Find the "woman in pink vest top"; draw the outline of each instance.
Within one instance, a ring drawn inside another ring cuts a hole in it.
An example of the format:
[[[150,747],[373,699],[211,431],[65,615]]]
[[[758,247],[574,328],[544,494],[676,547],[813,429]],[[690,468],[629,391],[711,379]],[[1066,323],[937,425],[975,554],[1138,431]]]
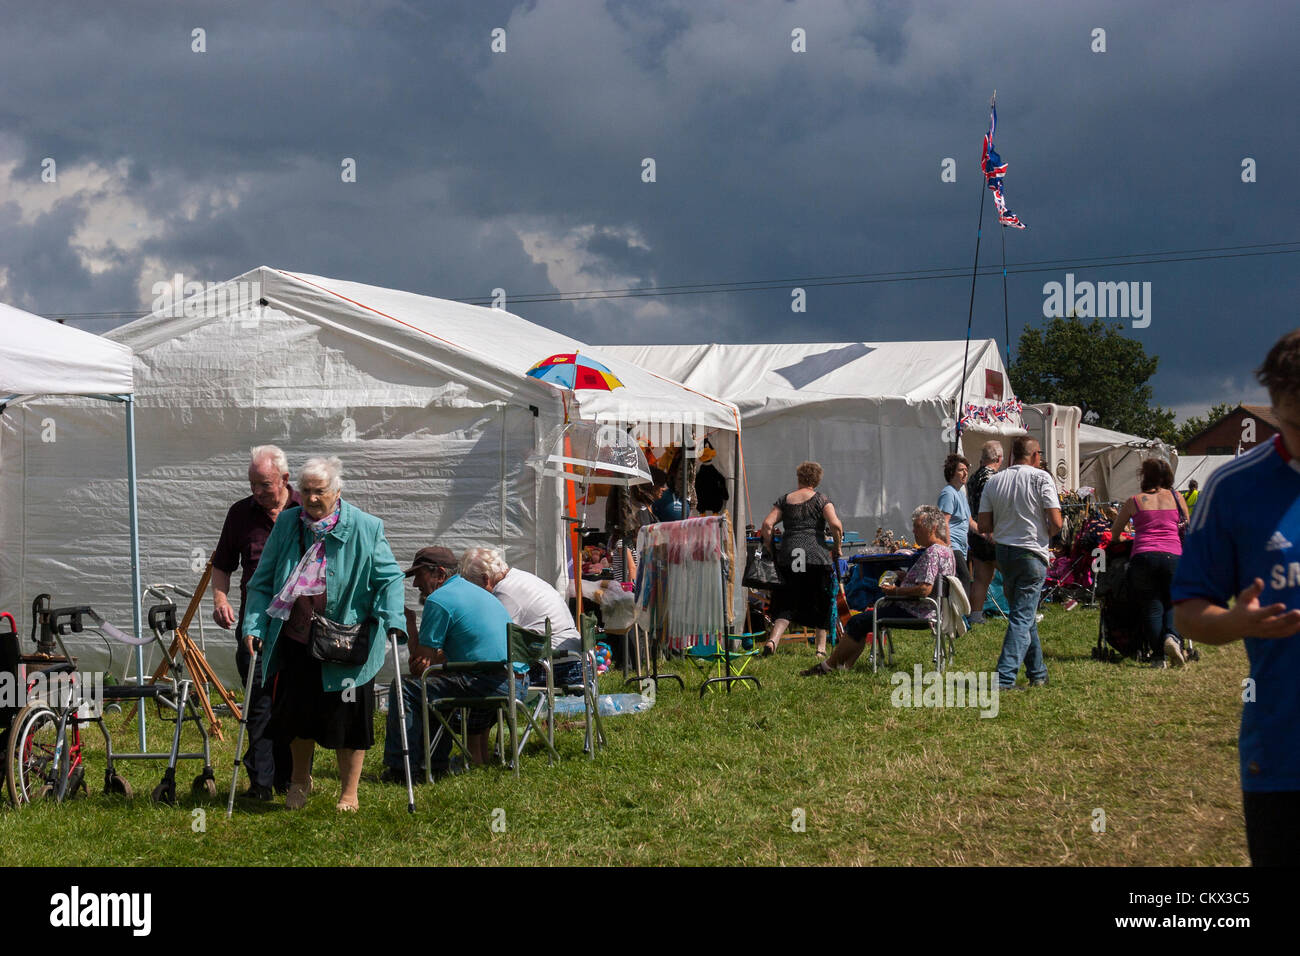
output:
[[[1181,638],[1174,629],[1170,588],[1182,549],[1180,528],[1188,519],[1186,502],[1172,490],[1174,478],[1170,465],[1162,459],[1150,458],[1143,462],[1141,468],[1141,493],[1127,500],[1112,526],[1112,536],[1115,540],[1131,518],[1136,532],[1128,571],[1133,597],[1141,609],[1141,618],[1147,644],[1154,656],[1153,667],[1185,664]]]

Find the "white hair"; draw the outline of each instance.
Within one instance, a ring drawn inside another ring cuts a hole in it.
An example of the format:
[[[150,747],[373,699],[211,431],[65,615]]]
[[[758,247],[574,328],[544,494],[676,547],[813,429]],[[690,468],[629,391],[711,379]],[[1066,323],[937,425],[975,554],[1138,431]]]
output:
[[[286,474],[290,471],[285,453],[277,446],[268,444],[253,447],[250,452],[250,466],[255,467],[263,460],[270,459],[278,474]]]
[[[341,492],[343,486],[342,477],[342,463],[340,459],[332,456],[328,458],[320,457],[314,457],[307,460],[302,467],[299,476],[299,488],[308,478],[326,481],[328,491]]]
[[[466,550],[459,563],[459,572],[462,577],[471,582],[485,588],[505,575],[510,569],[501,551],[492,548],[477,547]]]
[[[1001,461],[1003,457],[1003,449],[1001,443],[995,440],[990,440],[983,445],[981,452],[980,461],[982,465],[995,461]]]
[[[934,505],[924,505],[915,509],[912,515],[913,522],[918,523],[932,534],[942,538],[946,523],[946,514]]]

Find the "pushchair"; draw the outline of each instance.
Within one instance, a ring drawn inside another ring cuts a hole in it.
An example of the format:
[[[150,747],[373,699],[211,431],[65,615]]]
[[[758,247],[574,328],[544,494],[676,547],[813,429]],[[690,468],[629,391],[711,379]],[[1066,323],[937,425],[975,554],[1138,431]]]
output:
[[[1146,662],[1152,660],[1155,650],[1147,645],[1141,625],[1141,609],[1133,595],[1129,580],[1128,568],[1132,542],[1126,539],[1107,547],[1105,568],[1097,574],[1096,595],[1100,607],[1097,644],[1092,651],[1093,659],[1110,662],[1131,658],[1139,662]],[[1190,640],[1184,638],[1183,647],[1186,660],[1199,660],[1199,652]]]

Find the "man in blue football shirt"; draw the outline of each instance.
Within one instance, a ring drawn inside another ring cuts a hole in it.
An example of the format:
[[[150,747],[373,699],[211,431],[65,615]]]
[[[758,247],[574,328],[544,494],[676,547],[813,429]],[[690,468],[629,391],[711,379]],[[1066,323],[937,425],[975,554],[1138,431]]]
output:
[[[1268,390],[1282,432],[1213,473],[1199,496],[1172,588],[1176,627],[1184,637],[1216,646],[1243,639],[1250,665],[1250,679],[1244,683],[1239,752],[1248,847],[1253,865],[1300,865],[1300,413],[1300,328],[1285,335],[1273,346],[1256,376]]]

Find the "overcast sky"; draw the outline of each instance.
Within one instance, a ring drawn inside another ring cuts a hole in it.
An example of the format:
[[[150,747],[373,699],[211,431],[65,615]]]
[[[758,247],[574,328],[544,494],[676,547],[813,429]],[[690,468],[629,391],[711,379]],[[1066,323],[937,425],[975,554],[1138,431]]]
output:
[[[1108,256],[1279,243],[1300,251],[1296,48],[1300,46],[1300,5],[1292,3],[936,3],[745,0],[536,0],[532,3],[236,2],[2,3],[0,11],[0,300],[42,314],[147,311],[153,284],[180,272],[189,280],[222,281],[262,264],[453,298],[486,297],[504,287],[511,311],[589,342],[832,341],[964,338],[970,277],[817,286],[797,279],[971,267],[976,231],[980,145],[995,87],[1008,204],[1030,228],[1005,234],[1008,263],[1052,261],[1009,278],[1010,338],[1042,319],[1046,281],[1150,282],[1149,327],[1127,331],[1161,359],[1155,400],[1187,415],[1218,401],[1263,400],[1250,372],[1282,330],[1296,326],[1299,255],[1240,248],[1210,261],[1087,267]],[[758,291],[515,304],[516,295],[770,279],[779,287]],[[1001,276],[983,276],[976,289],[974,334],[1004,342]],[[986,199],[981,265],[1000,265],[1002,236]],[[806,286],[807,312],[792,313],[790,288]],[[942,181],[944,159],[956,160],[956,182]],[[1246,157],[1255,160],[1255,183],[1241,181]],[[355,160],[356,182],[343,182],[342,163]],[[504,29],[505,52],[492,51],[494,29]],[[643,182],[644,159],[654,159],[655,182]],[[78,323],[100,332],[121,319]]]

